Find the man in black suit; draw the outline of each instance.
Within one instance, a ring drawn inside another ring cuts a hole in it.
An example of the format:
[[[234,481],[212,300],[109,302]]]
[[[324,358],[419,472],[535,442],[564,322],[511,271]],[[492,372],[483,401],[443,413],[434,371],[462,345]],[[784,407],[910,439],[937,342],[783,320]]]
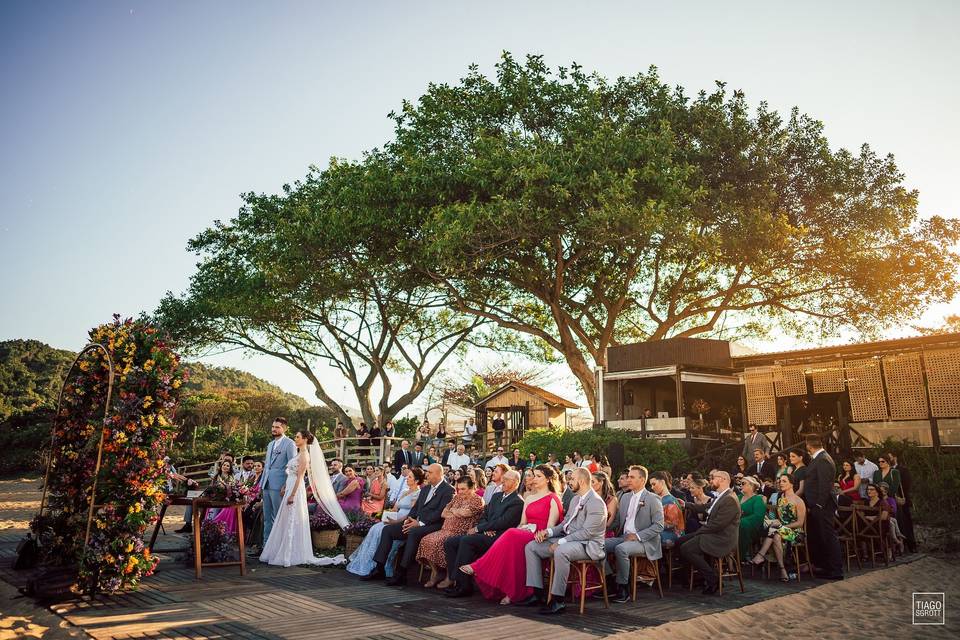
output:
[[[382,529],[380,541],[374,557],[377,566],[371,573],[360,578],[364,580],[372,580],[385,577],[384,568],[392,546],[395,540],[405,541],[403,554],[393,577],[386,582],[391,586],[401,586],[406,584],[407,569],[412,563],[422,538],[431,533],[440,529],[443,523],[442,512],[454,495],[454,489],[443,480],[443,467],[439,464],[431,464],[426,469],[426,484],[421,489],[418,500],[406,519],[401,523],[388,525]]]
[[[731,479],[728,472],[716,470],[710,472],[710,485],[717,493],[717,497],[711,503],[702,505],[691,501],[686,503],[685,508],[690,511],[707,514],[706,522],[692,534],[685,534],[676,541],[681,557],[698,570],[704,578],[703,595],[709,595],[718,591],[720,578],[716,573],[713,563],[707,558],[724,558],[737,548],[741,512],[739,502],[735,493],[730,486]]]
[[[816,434],[811,434],[805,437],[806,449],[811,459],[807,469],[804,485],[803,499],[807,508],[807,525],[808,545],[812,562],[819,569],[814,573],[817,577],[834,580],[843,579],[842,555],[836,531],[833,524],[837,506],[832,494],[836,470],[835,463],[823,448],[820,436]]]
[[[412,452],[409,451],[409,441],[403,440],[401,443],[401,448],[394,453],[394,458],[393,463],[395,475],[399,475],[404,465],[412,469]]]
[[[523,501],[517,493],[520,477],[519,472],[511,470],[502,475],[502,491],[497,493],[486,506],[482,517],[476,526],[469,530],[466,535],[452,536],[445,540],[444,545],[448,571],[448,582],[453,581],[455,585],[441,583],[441,587],[447,587],[444,592],[450,597],[464,597],[473,593],[472,578],[461,572],[458,568],[472,562],[484,554],[504,531],[518,525],[521,519],[523,507]]]
[[[503,417],[503,414],[497,414],[493,420],[492,425],[495,435],[496,446],[500,446],[503,444],[502,439],[503,433],[506,428],[506,422]]]
[[[755,475],[761,480],[772,480],[776,473],[776,466],[774,462],[768,459],[762,449],[758,448],[753,451],[754,463],[748,467],[749,475]]]

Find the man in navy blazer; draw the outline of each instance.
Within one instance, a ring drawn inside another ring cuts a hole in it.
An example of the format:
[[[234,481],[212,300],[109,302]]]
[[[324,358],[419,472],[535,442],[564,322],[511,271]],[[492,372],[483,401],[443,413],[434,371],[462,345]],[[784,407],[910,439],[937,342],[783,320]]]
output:
[[[419,497],[413,508],[403,522],[385,526],[382,530],[379,544],[374,557],[377,566],[371,573],[360,578],[364,580],[372,580],[385,577],[384,568],[392,546],[395,540],[405,541],[405,547],[396,572],[386,583],[391,586],[405,586],[407,568],[412,564],[422,538],[442,527],[442,512],[454,495],[454,489],[443,480],[443,467],[439,464],[432,464],[427,467],[426,478],[427,483],[421,489]]]

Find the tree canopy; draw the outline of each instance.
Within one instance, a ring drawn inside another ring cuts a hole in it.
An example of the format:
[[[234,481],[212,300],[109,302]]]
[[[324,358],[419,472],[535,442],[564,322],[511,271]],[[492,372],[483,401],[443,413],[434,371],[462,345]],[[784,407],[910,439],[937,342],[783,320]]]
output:
[[[316,381],[308,361],[325,358],[339,368],[355,387],[366,417],[374,408],[364,400],[374,379],[389,392],[392,367],[414,372],[415,381],[396,402],[380,399],[380,415],[390,417],[416,397],[447,356],[483,334],[544,359],[562,357],[581,384],[592,409],[596,401],[594,366],[604,366],[609,345],[682,336],[754,337],[779,326],[796,335],[823,335],[847,328],[867,335],[915,317],[930,303],[949,300],[956,294],[960,223],[940,217],[920,218],[915,191],[908,189],[892,156],[880,156],[866,144],[855,151],[831,148],[820,122],[794,108],[786,118],[762,102],[752,108],[744,94],[723,85],[692,95],[661,80],[656,69],[612,81],[574,66],[553,71],[536,55],[520,61],[505,53],[491,78],[474,66],[458,84],[431,84],[424,95],[390,115],[396,125],[393,138],[356,161],[336,160],[275,196],[248,195],[238,218],[202,233],[191,245],[205,256],[185,298],[168,298],[161,310],[191,326],[201,341],[240,345],[284,358]],[[316,380],[318,398],[331,403]]]

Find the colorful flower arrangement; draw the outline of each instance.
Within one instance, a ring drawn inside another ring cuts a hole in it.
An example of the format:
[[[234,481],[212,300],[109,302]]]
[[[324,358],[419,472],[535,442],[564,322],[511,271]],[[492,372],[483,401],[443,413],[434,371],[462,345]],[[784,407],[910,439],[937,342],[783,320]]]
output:
[[[366,536],[370,529],[376,523],[362,511],[358,510],[345,511],[348,521],[348,525],[344,530],[344,534],[360,536]]]
[[[319,531],[338,530],[339,526],[335,520],[319,505],[310,518],[310,528],[314,531]]]
[[[237,535],[228,533],[225,524],[217,521],[207,519],[203,521],[200,527],[200,542],[203,561],[211,563],[234,561],[237,555]],[[194,551],[192,545],[186,555],[187,564],[192,567],[194,563]]]
[[[109,377],[108,355],[101,349],[85,350],[64,386],[61,408],[56,422],[48,483],[48,510],[31,525],[41,542],[43,558],[49,564],[79,564],[80,587],[86,591],[114,592],[138,585],[142,578],[151,575],[159,561],[142,542],[145,531],[154,521],[165,497],[163,456],[174,434],[172,420],[187,373],[158,330],[144,321],[122,320],[116,315],[113,321],[89,331],[90,342],[103,345],[113,361],[115,380],[110,407],[104,419]],[[84,554],[84,541],[101,430],[103,446],[89,543]]]
[[[237,504],[248,504],[255,498],[259,491],[258,487],[252,487],[247,483],[240,479],[231,478],[224,482],[218,482],[207,487],[203,492],[204,497],[214,501],[225,502]]]

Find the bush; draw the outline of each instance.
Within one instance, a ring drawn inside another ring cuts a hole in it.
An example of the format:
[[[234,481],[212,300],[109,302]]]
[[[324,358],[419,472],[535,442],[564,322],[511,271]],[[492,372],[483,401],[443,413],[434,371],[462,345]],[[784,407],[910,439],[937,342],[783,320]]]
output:
[[[642,464],[651,471],[672,469],[687,461],[687,455],[681,446],[675,441],[656,439],[643,439],[630,432],[605,428],[572,431],[561,428],[548,428],[528,431],[517,446],[525,458],[531,452],[536,453],[538,459],[546,460],[547,453],[555,453],[561,463],[564,456],[576,450],[583,454],[594,453],[609,455],[610,444],[619,443],[623,445],[625,464]],[[617,473],[622,469],[613,469]]]
[[[23,473],[43,473],[45,469],[45,452],[49,447],[53,409],[37,409],[13,416],[0,424],[0,477]]]

